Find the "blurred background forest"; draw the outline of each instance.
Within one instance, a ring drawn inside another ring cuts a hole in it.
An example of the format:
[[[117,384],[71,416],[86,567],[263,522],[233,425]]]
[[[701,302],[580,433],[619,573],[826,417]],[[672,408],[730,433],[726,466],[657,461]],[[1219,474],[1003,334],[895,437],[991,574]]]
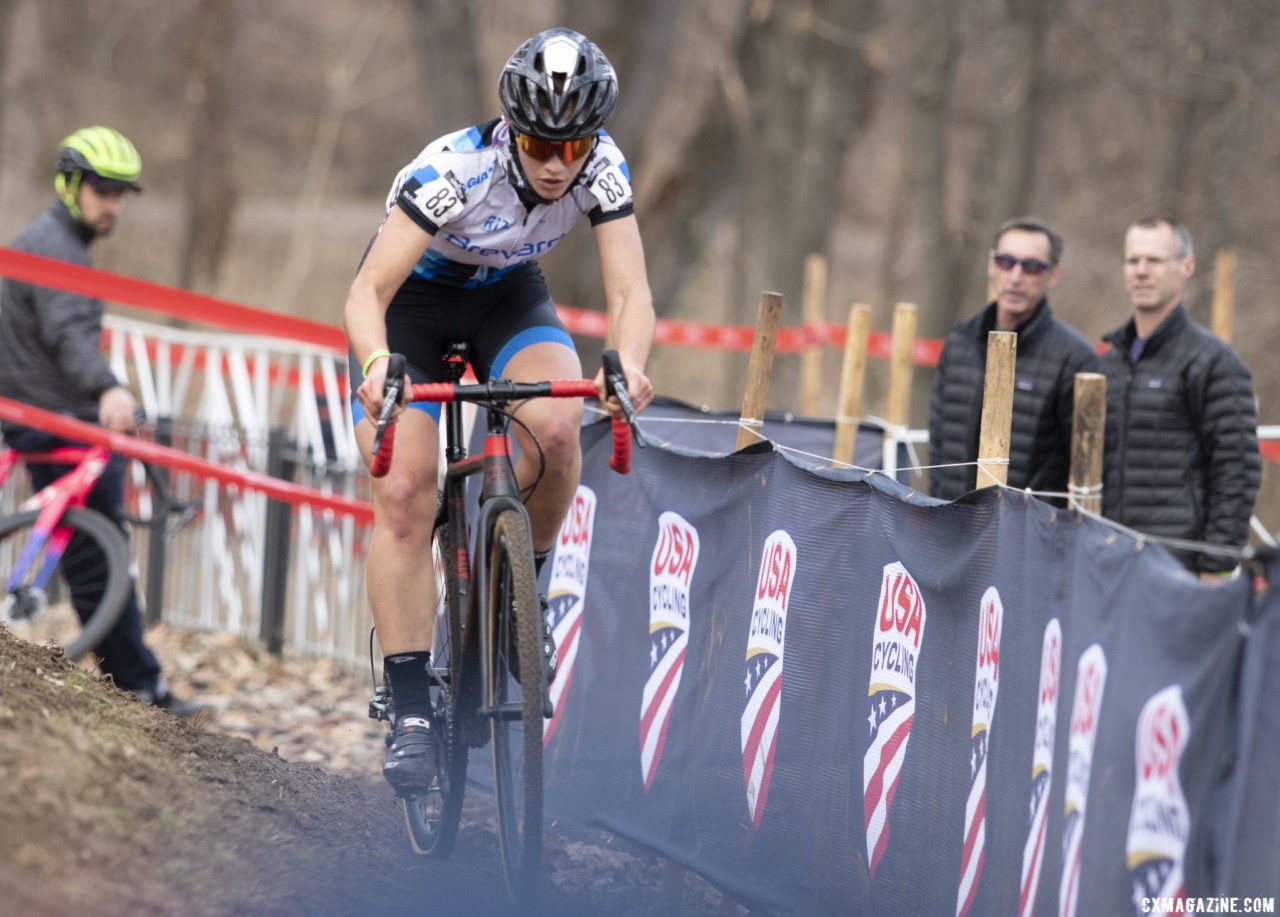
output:
[[[1207,324],[1215,252],[1226,246],[1237,252],[1235,344],[1256,375],[1262,423],[1280,423],[1280,362],[1268,359],[1280,340],[1273,310],[1280,271],[1280,4],[1273,0],[685,0],[323,0],[0,0],[0,240],[6,243],[50,201],[54,146],[72,130],[95,122],[115,126],[135,141],[144,158],[145,194],[131,202],[116,235],[96,250],[102,268],[337,325],[348,281],[382,213],[385,194],[397,170],[437,135],[497,115],[496,73],[520,40],[549,25],[568,24],[598,41],[620,73],[621,103],[610,128],[628,157],[659,315],[710,322],[753,323],[762,289],[785,294],[784,324],[799,325],[804,256],[812,252],[829,258],[826,316],[842,323],[854,301],[874,305],[873,327],[887,331],[895,301],[918,303],[920,336],[936,337],[984,304],[986,251],[994,228],[1007,217],[1033,212],[1060,226],[1067,240],[1063,277],[1053,296],[1055,311],[1095,339],[1129,315],[1119,269],[1123,230],[1152,211],[1177,214],[1196,235],[1199,270],[1190,309]],[[659,347],[650,366],[658,391],[728,409],[740,404],[746,355]],[[543,263],[558,302],[602,309],[592,235],[584,226]],[[797,407],[798,361],[778,358],[769,407]],[[866,409],[879,414],[885,367],[873,363]],[[929,374],[918,375],[913,402],[913,425],[924,424]],[[831,384],[823,412],[834,413],[839,353],[824,357]]]

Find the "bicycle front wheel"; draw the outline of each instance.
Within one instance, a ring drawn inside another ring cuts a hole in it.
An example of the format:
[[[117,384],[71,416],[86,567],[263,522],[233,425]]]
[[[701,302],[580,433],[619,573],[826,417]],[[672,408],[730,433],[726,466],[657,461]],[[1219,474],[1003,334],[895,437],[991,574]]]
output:
[[[402,803],[413,849],[419,854],[442,859],[451,853],[456,839],[463,806],[468,759],[468,747],[459,735],[460,724],[456,692],[460,682],[462,647],[462,609],[454,607],[462,600],[457,593],[454,567],[456,555],[447,523],[440,522],[435,528],[433,538],[433,558],[437,575],[436,637],[432,657],[434,687],[432,693],[437,735],[441,737],[440,771],[433,785],[419,795],[403,798]]]
[[[37,531],[35,525],[40,510],[29,510],[0,519],[0,564],[6,583],[2,618],[8,621],[20,620],[39,612],[50,567],[61,562],[64,575],[71,588],[71,601],[81,623],[79,634],[63,642],[67,655],[74,659],[97,646],[117,622],[124,607],[131,584],[129,549],[124,535],[113,522],[95,510],[70,506],[62,515],[57,528],[70,530],[71,537],[59,557],[55,539]]]
[[[543,795],[542,762],[543,711],[541,683],[540,609],[534,572],[532,545],[526,519],[514,509],[499,513],[494,522],[488,548],[488,625],[491,629],[492,674],[496,711],[491,722],[495,789],[501,852],[508,889],[512,896],[526,901],[536,896],[540,880],[543,832]]]

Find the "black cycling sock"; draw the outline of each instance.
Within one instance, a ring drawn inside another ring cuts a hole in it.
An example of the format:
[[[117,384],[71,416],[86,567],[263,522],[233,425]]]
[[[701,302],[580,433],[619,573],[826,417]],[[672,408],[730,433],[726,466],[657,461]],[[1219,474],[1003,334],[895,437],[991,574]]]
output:
[[[390,687],[397,719],[401,719],[407,715],[429,717],[433,709],[429,691],[431,679],[428,673],[430,651],[414,651],[394,654],[384,659],[384,672]]]
[[[535,577],[539,576],[545,562],[549,556],[550,550],[542,552],[534,551],[535,569]]]

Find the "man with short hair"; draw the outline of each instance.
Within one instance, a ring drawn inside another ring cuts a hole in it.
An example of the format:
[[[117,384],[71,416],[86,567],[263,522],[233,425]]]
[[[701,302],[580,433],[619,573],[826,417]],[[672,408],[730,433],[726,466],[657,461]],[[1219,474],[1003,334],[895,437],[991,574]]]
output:
[[[1126,231],[1123,272],[1134,314],[1128,323],[1103,338],[1112,347],[1102,356],[1101,367],[1107,378],[1107,413],[1104,446],[1103,515],[1146,534],[1213,544],[1226,550],[1216,553],[1169,546],[1173,554],[1189,569],[1208,581],[1238,566],[1233,551],[1244,546],[1261,476],[1254,392],[1250,373],[1231,347],[1189,317],[1184,304],[1185,289],[1196,268],[1192,240],[1186,227],[1170,218],[1156,216],[1137,221]]]
[[[929,420],[930,494],[952,500],[990,481],[977,481],[977,462],[989,331],[1012,331],[1018,335],[1007,485],[1052,494],[1065,494],[1068,485],[1075,373],[1092,371],[1098,362],[1095,348],[1082,334],[1052,314],[1047,293],[1059,280],[1063,241],[1061,235],[1041,219],[1026,217],[1008,221],[999,227],[988,255],[988,275],[995,298],[982,312],[956,325],[946,337],[933,383]]]
[[[92,422],[117,432],[133,432],[138,405],[130,389],[111,372],[100,350],[103,308],[101,301],[85,295],[5,278],[0,286],[0,396]],[[132,143],[118,131],[97,125],[74,132],[60,143],[54,182],[59,201],[29,225],[11,246],[17,250],[91,268],[90,243],[114,230],[126,195],[140,191],[141,158]],[[94,650],[103,672],[144,700],[180,716],[193,716],[201,707],[174,696],[160,674],[161,666],[143,640],[143,626],[135,589],[130,589],[121,617]],[[105,565],[97,561],[70,562],[77,551],[97,550],[96,546],[79,547],[72,541],[62,565],[76,610],[84,616],[95,608],[105,587]],[[114,455],[88,497],[87,505],[123,526],[124,460]],[[82,445],[37,429],[6,423],[2,428],[7,445],[20,453],[46,452],[59,447]],[[27,465],[33,487],[38,491],[72,469],[67,464],[33,463]]]

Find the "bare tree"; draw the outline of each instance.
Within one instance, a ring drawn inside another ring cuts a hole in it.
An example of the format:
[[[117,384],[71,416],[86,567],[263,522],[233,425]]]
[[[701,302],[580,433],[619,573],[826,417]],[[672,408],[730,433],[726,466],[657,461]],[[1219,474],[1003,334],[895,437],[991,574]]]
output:
[[[19,188],[34,180],[39,175],[52,175],[52,150],[47,149],[40,119],[42,101],[46,96],[41,90],[45,45],[41,26],[42,8],[38,0],[3,0],[0,4],[0,161],[7,165],[0,173],[0,214],[14,213],[16,201],[20,198]],[[42,171],[36,164],[42,161],[46,164]]]
[[[235,161],[228,83],[229,56],[236,23],[233,0],[199,0],[191,16],[188,79],[186,91],[190,106],[188,113],[190,134],[183,186],[186,198],[186,228],[180,259],[180,283],[185,288],[215,292],[221,262],[228,246],[238,192],[233,177]]]

